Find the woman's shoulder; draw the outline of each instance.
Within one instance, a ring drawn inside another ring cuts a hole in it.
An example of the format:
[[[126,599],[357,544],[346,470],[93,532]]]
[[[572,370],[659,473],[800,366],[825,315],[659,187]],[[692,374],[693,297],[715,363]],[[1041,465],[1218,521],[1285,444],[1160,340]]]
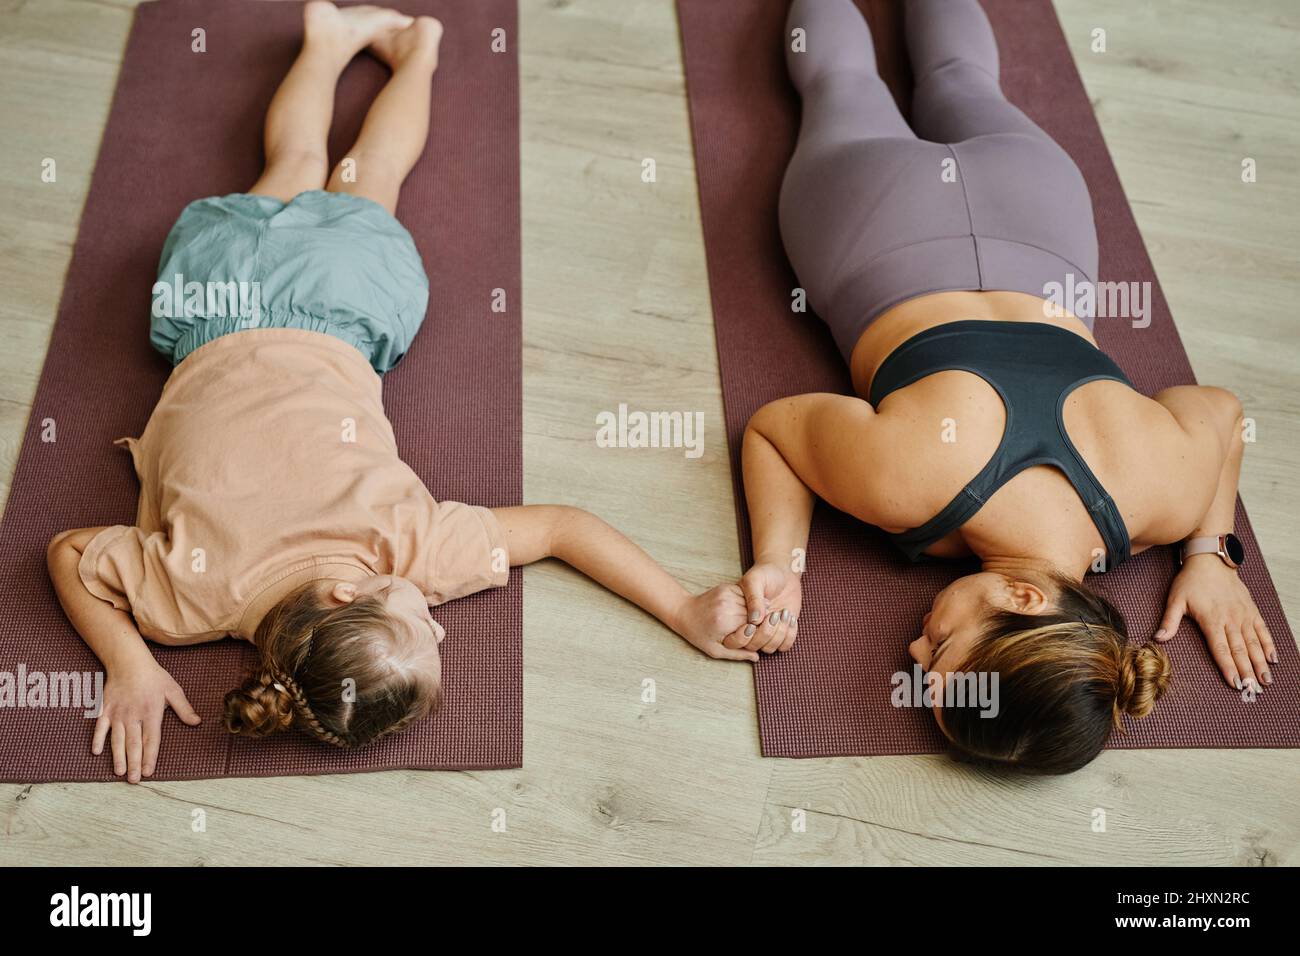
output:
[[[1179,541],[1191,532],[1209,507],[1217,490],[1227,447],[1222,438],[1240,415],[1231,409],[1218,390],[1192,386],[1180,386],[1149,397],[1126,388],[1124,396],[1107,397],[1087,417],[1092,423],[1080,425],[1081,435],[1073,437],[1107,491],[1120,507],[1136,549]]]

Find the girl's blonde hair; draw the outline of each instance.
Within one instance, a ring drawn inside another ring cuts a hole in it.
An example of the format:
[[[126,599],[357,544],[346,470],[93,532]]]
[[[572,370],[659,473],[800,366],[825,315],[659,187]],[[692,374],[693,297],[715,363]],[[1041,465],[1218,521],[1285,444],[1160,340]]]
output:
[[[1152,645],[1129,645],[1123,616],[1109,601],[1067,577],[1054,575],[1055,610],[1035,616],[1000,610],[991,617],[978,641],[957,670],[965,674],[997,674],[999,695],[997,716],[989,718],[972,707],[945,708],[939,717],[946,734],[962,756],[1048,773],[1067,773],[1086,765],[1100,752],[1113,730],[1122,729],[1124,714],[1139,718],[1149,714],[1169,684],[1172,667],[1164,651]]]
[[[327,743],[344,748],[360,747],[384,735],[399,730],[441,706],[441,687],[426,668],[413,665],[412,656],[398,652],[401,624],[393,619],[380,599],[369,595],[341,605],[327,604],[321,585],[312,581],[289,594],[269,610],[254,633],[259,656],[255,674],[225,696],[225,725],[231,733],[260,738],[296,726]]]

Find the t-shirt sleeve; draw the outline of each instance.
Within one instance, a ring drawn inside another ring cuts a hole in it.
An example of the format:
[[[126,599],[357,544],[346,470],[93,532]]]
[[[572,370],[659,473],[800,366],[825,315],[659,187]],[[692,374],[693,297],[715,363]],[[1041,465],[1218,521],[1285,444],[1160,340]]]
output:
[[[502,529],[494,514],[488,508],[444,501],[436,505],[431,539],[428,543],[426,597],[432,604],[440,604],[487,588],[503,586],[509,578],[509,560]]]
[[[78,565],[79,576],[89,592],[117,608],[131,613],[142,635],[162,643],[189,642],[200,638],[221,636],[225,631],[211,624],[207,613],[198,602],[188,599],[175,583],[178,576],[170,541],[164,532],[146,533],[138,527],[118,526],[107,527],[94,537],[84,551]],[[186,563],[185,573],[191,572]]]

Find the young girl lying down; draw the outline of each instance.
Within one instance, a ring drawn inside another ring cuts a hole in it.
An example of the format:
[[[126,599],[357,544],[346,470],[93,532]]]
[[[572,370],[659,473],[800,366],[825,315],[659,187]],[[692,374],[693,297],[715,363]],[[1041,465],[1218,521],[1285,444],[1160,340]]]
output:
[[[257,672],[225,698],[225,724],[231,732],[257,737],[295,726],[330,744],[355,748],[408,725],[440,704],[442,630],[428,607],[507,582],[509,568],[556,556],[649,612],[711,657],[753,661],[755,652],[724,647],[721,639],[745,623],[745,601],[735,584],[691,596],[644,552],[599,519],[579,509],[546,505],[490,509],[434,499],[399,454],[381,403],[381,377],[405,353],[425,314],[429,287],[413,240],[393,216],[400,185],[424,148],[441,28],[439,22],[366,5],[343,10],[315,1],[306,5],[303,49],[274,98],[265,125],[267,167],[249,193],[198,200],[183,210],[162,251],[160,282],[260,282],[259,315],[188,314],[154,317],[150,341],[177,364],[140,439],[126,439],[141,486],[136,525],[69,530],[50,542],[48,565],[62,607],[108,672],[104,705],[92,738],[96,755],[110,736],[114,771],[134,782],[153,773],[166,706],[190,726],[200,721],[181,688],[153,659],[142,637],[167,645],[189,645],[235,636],[257,646]],[[327,169],[325,147],[336,80],[351,58],[365,48],[391,67],[393,76],[374,102],[353,151],[355,182]]]

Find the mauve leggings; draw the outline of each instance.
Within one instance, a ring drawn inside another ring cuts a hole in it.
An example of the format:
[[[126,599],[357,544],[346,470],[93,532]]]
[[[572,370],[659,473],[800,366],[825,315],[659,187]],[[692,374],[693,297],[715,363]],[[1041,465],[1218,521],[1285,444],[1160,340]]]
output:
[[[906,41],[915,78],[911,128],[877,72],[871,34],[852,0],[793,0],[786,28],[787,67],[804,105],[798,143],[786,172],[780,196],[780,225],[785,248],[810,305],[829,326],[846,361],[865,328],[884,311],[907,299],[944,290],[1005,290],[1047,296],[1049,282],[1082,284],[1096,280],[1098,251],[1090,198],[1082,176],[1066,152],[1001,94],[996,40],[978,0],[905,0]],[[807,52],[794,52],[791,30],[804,29]],[[1092,315],[1078,316],[1091,328]]]

